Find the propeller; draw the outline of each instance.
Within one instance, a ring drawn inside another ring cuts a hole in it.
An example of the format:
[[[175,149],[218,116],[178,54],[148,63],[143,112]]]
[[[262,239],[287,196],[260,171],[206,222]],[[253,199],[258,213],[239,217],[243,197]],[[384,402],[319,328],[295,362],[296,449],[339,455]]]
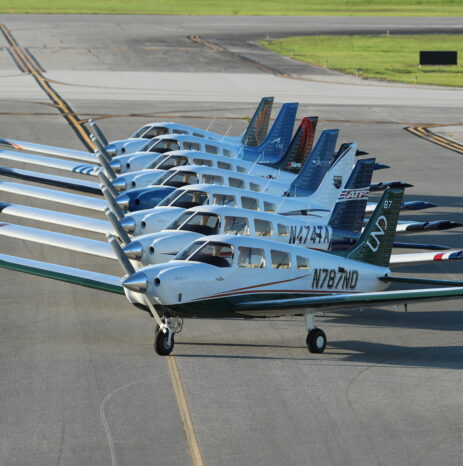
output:
[[[127,232],[123,227],[114,213],[108,208],[106,208],[104,212],[108,219],[112,225],[115,231],[124,245],[125,245],[129,244],[131,240],[127,233]]]
[[[116,175],[113,169],[107,159],[105,158],[100,150],[96,150],[95,154],[98,160],[103,168],[105,175],[111,180],[115,179]]]
[[[108,144],[109,143],[101,129],[93,119],[89,119],[88,121],[90,128],[90,130],[95,138],[100,142],[102,146],[107,146]]]
[[[97,174],[101,184],[108,189],[108,190],[114,198],[117,197],[118,193],[116,189],[114,187],[111,182],[106,176],[102,170],[100,170]]]
[[[109,243],[112,248],[115,255],[119,261],[122,267],[128,276],[122,283],[123,287],[140,294],[160,329],[165,333],[167,332],[168,328],[164,323],[153,305],[146,294],[146,292],[148,285],[148,277],[143,271],[136,271],[132,264],[124,253],[119,243],[115,237],[108,233],[106,236]]]
[[[114,214],[118,220],[120,220],[124,217],[124,213],[111,194],[108,189],[104,186],[102,188],[102,192],[104,196],[108,203],[108,205],[110,209]]]

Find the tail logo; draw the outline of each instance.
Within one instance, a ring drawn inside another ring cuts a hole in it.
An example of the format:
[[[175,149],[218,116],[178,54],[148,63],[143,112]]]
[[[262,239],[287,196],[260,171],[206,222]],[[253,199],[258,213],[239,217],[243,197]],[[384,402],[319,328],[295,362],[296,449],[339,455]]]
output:
[[[372,252],[377,252],[381,243],[380,237],[385,235],[386,230],[388,225],[386,217],[382,216],[378,218],[378,219],[375,225],[376,230],[372,232],[367,242],[366,243]],[[374,244],[371,243],[370,240],[374,240]]]
[[[340,193],[339,197],[339,201],[357,200],[368,199],[369,192],[369,188],[367,187],[368,188],[349,189],[345,189]]]
[[[342,187],[342,183],[343,177],[341,176],[334,176],[333,179],[333,184],[336,189],[340,189],[341,185]]]

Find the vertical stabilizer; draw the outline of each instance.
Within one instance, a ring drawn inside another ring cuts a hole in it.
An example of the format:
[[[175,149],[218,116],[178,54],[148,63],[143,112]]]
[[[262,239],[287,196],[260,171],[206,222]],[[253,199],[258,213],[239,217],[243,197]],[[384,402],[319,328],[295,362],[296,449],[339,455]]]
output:
[[[279,155],[285,152],[288,147],[291,140],[295,120],[298,106],[298,103],[284,103],[269,132],[263,143],[257,147],[258,154],[264,160],[266,155],[272,156]]]
[[[389,265],[395,234],[404,193],[404,188],[389,188],[383,194],[375,210],[356,245],[348,251],[346,257],[371,264],[386,267]]]
[[[339,132],[339,129],[323,130],[315,146],[298,175],[291,184],[286,195],[293,197],[304,197],[312,195],[319,187],[321,182],[328,171],[333,161],[336,143]]]
[[[369,159],[358,160],[344,188],[339,195],[338,200],[333,210],[329,223],[330,226],[337,229],[351,231],[360,233],[362,229],[364,216],[368,198],[375,160],[373,157]]]
[[[249,147],[255,147],[260,145],[264,141],[268,131],[269,123],[274,100],[274,97],[263,97],[254,114],[246,130],[243,134],[241,141],[242,145],[245,145]]]
[[[309,156],[313,146],[315,130],[318,121],[318,117],[304,117],[301,121],[300,125],[293,138],[285,154],[278,162],[272,163],[264,163],[264,165],[277,169],[299,173],[304,164]]]

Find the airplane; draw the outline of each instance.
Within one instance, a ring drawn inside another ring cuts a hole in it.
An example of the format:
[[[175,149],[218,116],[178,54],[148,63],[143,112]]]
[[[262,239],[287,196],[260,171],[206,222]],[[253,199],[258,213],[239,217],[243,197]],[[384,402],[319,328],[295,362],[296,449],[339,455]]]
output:
[[[89,125],[94,136],[99,140],[106,150],[112,156],[139,151],[146,144],[147,140],[153,139],[158,136],[166,134],[186,134],[220,141],[236,145],[258,146],[262,143],[267,134],[274,98],[272,97],[263,97],[249,123],[245,131],[239,136],[229,136],[189,126],[171,122],[157,122],[143,125],[127,139],[112,141],[108,142],[101,130],[93,120],[89,120]]]
[[[85,151],[76,150],[60,147],[52,146],[4,138],[0,138],[0,145],[19,150],[58,156],[89,162],[95,162],[95,155]],[[262,142],[267,133],[270,114],[273,103],[273,97],[264,97],[260,103],[244,134],[248,136],[247,140],[249,145],[257,145],[256,142]],[[103,149],[105,145],[105,138],[101,131],[95,123],[90,123],[91,128],[96,135],[96,140],[101,143],[103,140]],[[217,138],[211,137],[217,133],[207,132],[198,128],[190,128],[200,135],[208,138],[220,140],[225,136],[217,134]],[[174,131],[177,129],[182,129],[184,125],[176,125],[169,122],[168,129]],[[238,137],[235,143],[240,144],[240,137]],[[147,140],[145,137],[144,141],[146,145]],[[234,142],[232,137],[229,142]],[[156,122],[152,125],[156,126]]]
[[[125,294],[130,303],[150,314],[156,322],[154,344],[156,352],[161,355],[169,355],[174,349],[174,335],[182,330],[183,318],[261,318],[291,315],[304,315],[307,332],[306,344],[311,353],[324,353],[327,342],[325,333],[314,325],[314,315],[333,310],[366,308],[372,305],[399,304],[429,300],[460,299],[463,295],[463,282],[391,276],[390,261],[393,241],[404,190],[400,188],[388,188],[384,193],[374,213],[356,245],[344,252],[330,253],[251,237],[222,235],[205,237],[194,241],[168,263],[135,268],[125,255],[116,239],[108,234],[108,241],[126,274],[122,281],[119,277],[1,254],[0,267],[32,274],[118,294]],[[406,257],[398,263],[406,264],[450,260],[463,260],[463,250],[435,254],[398,254]],[[432,286],[434,288],[384,291],[390,283],[411,283]]]

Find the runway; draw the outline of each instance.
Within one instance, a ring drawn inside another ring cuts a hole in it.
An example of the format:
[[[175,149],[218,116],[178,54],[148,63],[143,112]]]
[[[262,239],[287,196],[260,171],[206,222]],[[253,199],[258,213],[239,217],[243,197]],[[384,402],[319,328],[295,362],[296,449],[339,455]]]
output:
[[[98,464],[313,465],[434,464],[458,465],[462,463],[463,398],[461,391],[463,362],[463,315],[460,301],[410,305],[408,310],[387,308],[334,313],[316,319],[328,336],[328,348],[323,355],[309,354],[305,346],[305,328],[302,319],[186,321],[171,359],[156,356],[152,348],[153,320],[128,304],[124,298],[1,269],[0,372],[0,465]],[[402,180],[414,184],[406,199],[425,199],[441,206],[422,213],[402,215],[408,219],[450,219],[463,222],[462,155],[406,132],[404,126],[440,124],[450,126],[462,123],[463,90],[372,83],[294,62],[257,48],[255,39],[299,33],[462,31],[460,18],[285,18],[0,15],[0,20],[43,69],[43,75],[81,120],[95,116],[110,140],[125,137],[147,121],[171,120],[238,135],[262,95],[275,95],[275,102],[300,101],[298,116],[319,115],[319,129],[340,127],[342,141],[353,141],[392,169],[376,172],[374,181]],[[9,44],[1,37],[0,64],[0,136],[82,149],[81,141],[31,75],[20,70],[8,50]],[[122,275],[119,265],[111,261],[1,237],[1,252],[96,271]],[[400,270],[406,275],[463,280],[461,264],[440,264]],[[241,56],[301,79],[289,79],[265,72],[227,53],[207,47],[189,39],[196,34]],[[416,240],[463,247],[462,228],[450,232],[419,235]],[[60,205],[2,193],[0,200],[64,211]],[[3,215],[0,220],[46,229],[51,226]],[[90,211],[68,207],[67,212],[91,216]],[[61,232],[83,235],[79,230],[55,228]],[[16,163],[9,166],[39,170]]]

